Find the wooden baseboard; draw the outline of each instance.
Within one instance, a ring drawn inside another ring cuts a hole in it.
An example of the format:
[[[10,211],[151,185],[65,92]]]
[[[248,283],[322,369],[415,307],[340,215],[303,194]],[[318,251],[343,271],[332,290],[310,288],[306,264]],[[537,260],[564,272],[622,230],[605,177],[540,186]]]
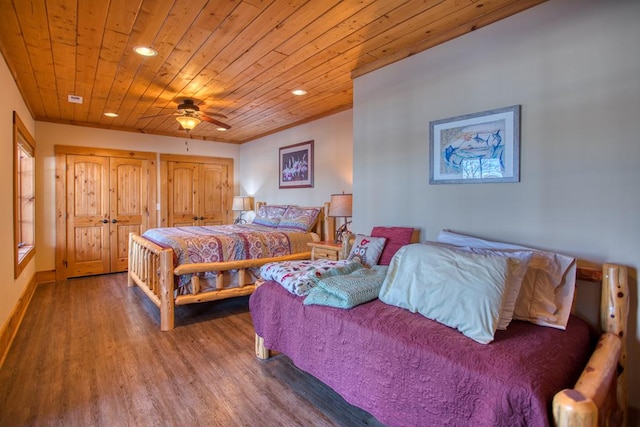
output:
[[[21,323],[36,288],[36,275],[34,275],[24,290],[12,312],[0,331],[0,368],[2,366],[15,336]]]
[[[37,284],[44,283],[55,282],[56,280],[56,271],[54,270],[51,270],[47,271],[40,271],[36,273],[36,282]]]

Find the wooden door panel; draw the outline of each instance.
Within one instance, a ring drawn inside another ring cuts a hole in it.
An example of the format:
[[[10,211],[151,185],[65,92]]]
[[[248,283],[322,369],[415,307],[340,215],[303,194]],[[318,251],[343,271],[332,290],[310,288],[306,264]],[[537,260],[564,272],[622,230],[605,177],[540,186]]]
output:
[[[109,214],[108,167],[108,158],[93,156],[67,156],[67,264],[69,277],[93,274],[109,273],[109,243],[107,238],[109,230],[108,218]]]
[[[224,165],[210,164],[201,164],[200,167],[198,184],[200,197],[199,200],[200,204],[199,217],[202,225],[216,225],[223,224],[226,216],[227,207],[225,202],[227,194],[226,190],[227,178],[227,167]]]
[[[128,236],[129,231],[139,234],[148,228],[148,204],[147,161],[139,159],[117,158],[110,158],[110,212],[109,216],[110,222],[110,269],[112,273],[127,270]]]
[[[168,167],[168,226],[173,227],[183,225],[196,225],[198,220],[198,164],[185,162],[169,162]]]
[[[108,260],[108,252],[105,253],[104,248],[108,248],[108,242],[104,242],[106,234],[103,227],[82,227],[76,226],[74,229],[74,237],[72,257],[73,259],[73,272],[72,276],[82,276],[100,274],[107,272],[105,265],[105,260]]]
[[[111,224],[111,245],[110,243],[111,272],[117,272],[126,271],[128,267],[128,245],[129,233],[134,232],[132,233],[140,234],[144,231],[139,224],[128,224],[119,223],[115,224]]]

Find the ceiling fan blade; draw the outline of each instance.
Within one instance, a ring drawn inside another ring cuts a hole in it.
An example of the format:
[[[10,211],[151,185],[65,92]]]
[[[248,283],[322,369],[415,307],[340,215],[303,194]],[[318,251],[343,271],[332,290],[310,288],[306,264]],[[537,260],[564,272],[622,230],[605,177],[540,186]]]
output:
[[[223,128],[227,130],[231,128],[231,126],[212,118],[204,115],[200,115],[200,118],[205,121],[216,125],[217,126]]]
[[[223,114],[219,113],[205,112],[201,114],[204,115],[210,116],[217,117],[224,119],[225,119],[228,117]]]

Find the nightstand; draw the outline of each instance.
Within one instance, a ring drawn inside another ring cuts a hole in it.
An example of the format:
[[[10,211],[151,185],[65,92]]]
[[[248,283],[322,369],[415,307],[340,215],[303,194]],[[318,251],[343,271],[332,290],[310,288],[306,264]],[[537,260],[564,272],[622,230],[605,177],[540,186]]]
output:
[[[331,241],[318,241],[316,242],[311,242],[307,243],[311,250],[311,259],[314,260],[328,259],[329,260],[337,260],[344,259],[341,257],[342,247],[342,243],[335,243]]]

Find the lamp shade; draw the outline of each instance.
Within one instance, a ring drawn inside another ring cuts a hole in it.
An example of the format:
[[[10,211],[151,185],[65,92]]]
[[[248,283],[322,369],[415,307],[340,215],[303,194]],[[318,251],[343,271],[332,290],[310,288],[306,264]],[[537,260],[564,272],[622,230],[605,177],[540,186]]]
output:
[[[232,209],[234,211],[249,211],[253,209],[254,198],[249,196],[234,196],[233,200]]]
[[[352,217],[352,194],[332,194],[330,203],[329,212],[328,216],[333,217]]]
[[[191,130],[197,126],[201,121],[198,117],[191,115],[182,115],[184,116],[180,116],[176,117],[176,119],[185,130]]]

